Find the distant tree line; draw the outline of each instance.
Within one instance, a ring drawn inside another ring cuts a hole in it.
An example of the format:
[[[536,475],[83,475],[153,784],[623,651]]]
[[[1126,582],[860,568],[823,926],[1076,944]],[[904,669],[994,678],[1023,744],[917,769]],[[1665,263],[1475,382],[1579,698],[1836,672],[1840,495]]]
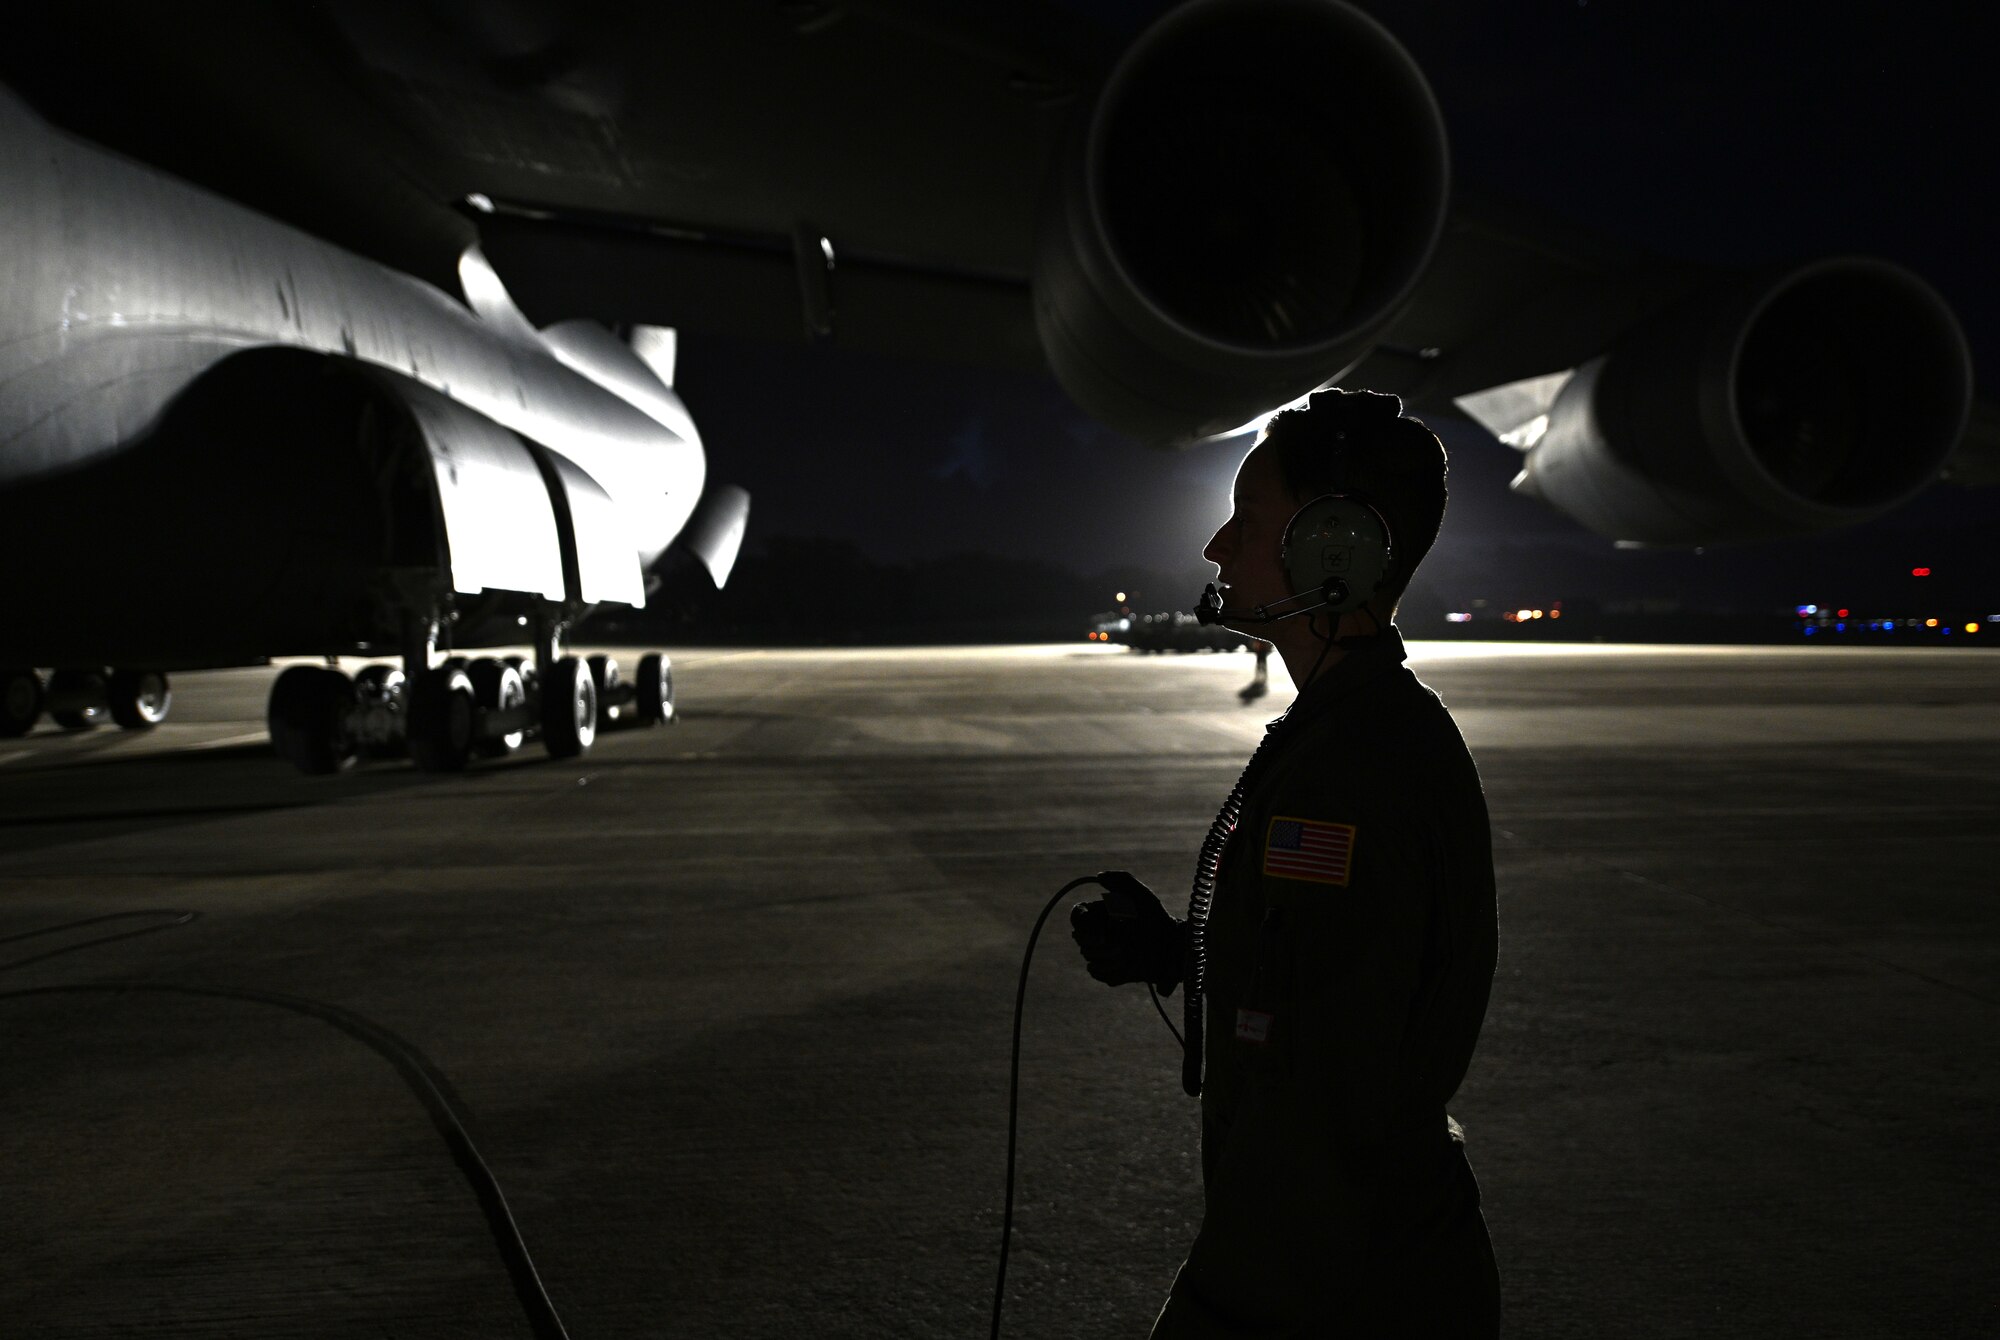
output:
[[[2000,613],[2000,576],[1992,547],[1966,535],[1881,531],[1850,543],[1821,540],[1697,551],[1620,552],[1584,537],[1552,541],[1510,540],[1463,546],[1440,544],[1405,596],[1397,620],[1411,637],[1523,637],[1549,639],[1784,641],[1796,635],[1788,613],[1795,603],[1832,600],[1890,614],[1923,613],[1919,605]],[[1115,609],[1120,592],[1136,614],[1189,609],[1214,570],[1201,561],[1175,572],[1127,566],[1085,576],[1055,560],[960,553],[913,561],[880,561],[846,539],[771,536],[746,549],[724,591],[716,591],[699,566],[686,559],[669,568],[645,611],[603,611],[587,625],[589,637],[659,641],[797,645],[1066,641],[1083,639],[1093,616]],[[1497,610],[1550,606],[1559,600],[1565,617],[1522,627],[1497,626]],[[1932,577],[1912,579],[1909,568],[1921,563],[1935,567]],[[1451,623],[1446,615],[1476,611],[1473,623]]]
[[[626,632],[690,641],[833,645],[903,643],[985,643],[1082,640],[1093,615],[1112,609],[1121,591],[1145,611],[1191,608],[1210,569],[1205,565],[1174,575],[1133,567],[1085,577],[1055,561],[960,553],[908,563],[872,559],[854,541],[777,535],[744,552],[724,589],[718,592],[683,566],[643,612],[592,619],[592,635],[605,636]]]

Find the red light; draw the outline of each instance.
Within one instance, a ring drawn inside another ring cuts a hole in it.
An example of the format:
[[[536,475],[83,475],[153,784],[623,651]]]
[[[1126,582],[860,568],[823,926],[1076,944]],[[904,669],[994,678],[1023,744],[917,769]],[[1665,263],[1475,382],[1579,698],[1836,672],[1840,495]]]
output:
[[[1910,574],[1914,577],[1927,577],[1931,575],[1932,571],[1931,567],[1913,567]]]
[[[1837,617],[1842,619],[1847,618],[1849,614],[1849,610],[1845,609],[1841,609],[1837,611]]]

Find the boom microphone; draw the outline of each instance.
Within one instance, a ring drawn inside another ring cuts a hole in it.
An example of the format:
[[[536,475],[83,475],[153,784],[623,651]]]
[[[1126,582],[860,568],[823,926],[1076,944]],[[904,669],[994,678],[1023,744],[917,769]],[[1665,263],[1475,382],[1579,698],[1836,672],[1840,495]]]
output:
[[[1225,623],[1272,623],[1344,602],[1348,595],[1347,583],[1334,577],[1319,587],[1295,593],[1275,602],[1246,609],[1225,608],[1216,582],[1208,583],[1193,612],[1199,624],[1207,626]],[[1316,603],[1285,611],[1285,606],[1316,599]]]

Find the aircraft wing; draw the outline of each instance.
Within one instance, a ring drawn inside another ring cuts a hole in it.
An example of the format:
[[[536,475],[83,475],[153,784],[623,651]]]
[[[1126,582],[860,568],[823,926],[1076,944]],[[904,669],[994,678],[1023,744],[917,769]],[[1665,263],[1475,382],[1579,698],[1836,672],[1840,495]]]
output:
[[[572,372],[582,356],[621,400],[638,382],[605,373],[603,341],[563,344],[579,320],[793,340],[1051,370],[1084,409],[1127,435],[1172,446],[1227,432],[1323,384],[1344,381],[1398,390],[1423,409],[1459,408],[1527,451],[1520,486],[1608,536],[1641,543],[1701,543],[1823,530],[1878,514],[1935,480],[1961,437],[1972,385],[1966,347],[1949,307],[1914,275],[1871,258],[1807,257],[1779,273],[1734,274],[1663,260],[1453,188],[1445,123],[1422,68],[1377,21],[1338,0],[1198,0],[1186,5],[825,0],[671,5],[348,1],[326,5],[37,6],[23,12],[0,58],[0,78],[64,133],[116,152],[469,306],[498,351],[530,339]],[[650,476],[605,457],[585,472]],[[482,411],[520,417],[488,392]],[[330,333],[319,352],[353,355]]]

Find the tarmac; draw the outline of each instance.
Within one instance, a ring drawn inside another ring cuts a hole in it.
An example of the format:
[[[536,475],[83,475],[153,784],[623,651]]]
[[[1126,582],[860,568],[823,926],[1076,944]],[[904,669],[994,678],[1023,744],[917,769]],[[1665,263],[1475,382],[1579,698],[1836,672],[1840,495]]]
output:
[[[349,1011],[419,1050],[498,1182],[571,1337],[983,1337],[1000,1226],[1011,1004],[1027,931],[1050,894],[1075,875],[1127,867],[1178,906],[1209,818],[1289,688],[1274,658],[1272,696],[1246,707],[1247,655],[1145,656],[1081,646],[829,651],[688,651],[675,655],[681,724],[608,734],[585,759],[556,764],[534,749],[448,777],[382,761],[331,778],[300,777],[270,754],[261,719],[273,668],[178,676],[173,719],[152,733],[39,731],[0,745],[0,1075],[0,1335],[28,1337],[485,1337],[530,1335],[477,1198],[398,1070],[347,1032],[264,1000],[152,990],[15,992],[114,981],[280,995]],[[1469,1132],[1515,1337],[1943,1337],[2000,1335],[1994,1244],[2000,1236],[2000,655],[1986,651],[1415,644],[1412,663],[1453,709],[1481,765],[1494,822],[1503,948],[1483,1042],[1452,1110]],[[1143,1337],[1200,1217],[1195,1107],[1179,1093],[1176,1047],[1140,989],[1097,986],[1054,921],[1033,964],[1023,1054],[1019,1186],[1006,1335]]]

